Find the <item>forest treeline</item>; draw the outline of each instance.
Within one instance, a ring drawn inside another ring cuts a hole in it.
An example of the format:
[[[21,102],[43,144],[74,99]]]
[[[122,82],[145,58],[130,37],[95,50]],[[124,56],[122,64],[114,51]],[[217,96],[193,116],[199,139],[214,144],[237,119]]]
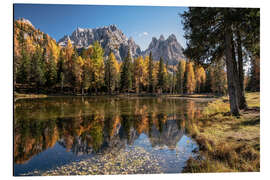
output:
[[[57,45],[56,41],[28,24],[16,20],[15,25],[14,53],[15,57],[15,85],[25,90],[38,93],[42,92],[91,94],[108,93],[113,94],[127,92],[134,92],[139,93],[143,92],[154,93],[190,93],[213,92],[223,94],[226,92],[225,74],[223,65],[218,65],[218,69],[213,66],[206,68],[184,60],[180,60],[179,64],[174,67],[165,63],[161,57],[159,61],[154,61],[151,54],[143,58],[142,56],[133,59],[129,52],[123,62],[118,62],[111,51],[108,57],[104,57],[104,52],[100,44],[97,42],[87,48],[79,51],[68,41],[66,47],[61,47]],[[219,81],[215,80],[217,76],[219,76]]]
[[[227,93],[227,81],[225,67],[225,63],[221,61],[214,62],[206,66],[203,66],[193,61],[180,60],[178,65],[173,66],[168,64],[161,58],[158,60],[153,60],[151,53],[145,57],[132,58],[129,51],[122,63],[118,62],[112,51],[106,58],[104,55],[104,51],[98,41],[84,49],[76,49],[69,40],[66,47],[61,47],[48,35],[30,25],[19,20],[14,22],[14,77],[15,91],[29,93],[55,93],[91,95],[94,94],[115,94],[128,92],[139,93],[185,93],[189,94],[196,93],[213,93],[221,95]]]

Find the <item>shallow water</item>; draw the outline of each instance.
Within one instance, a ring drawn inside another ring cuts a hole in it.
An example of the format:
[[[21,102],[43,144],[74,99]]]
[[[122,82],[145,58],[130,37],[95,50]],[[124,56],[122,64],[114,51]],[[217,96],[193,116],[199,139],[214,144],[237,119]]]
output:
[[[15,102],[14,107],[14,176],[27,175],[40,175],[45,174],[50,175],[63,174],[61,175],[76,174],[100,174],[167,173],[180,173],[185,165],[188,158],[195,155],[193,152],[197,147],[196,142],[190,138],[187,131],[187,127],[200,116],[201,109],[205,106],[207,102],[200,102],[192,100],[175,98],[135,98],[83,97],[52,97],[41,99],[22,99]]]

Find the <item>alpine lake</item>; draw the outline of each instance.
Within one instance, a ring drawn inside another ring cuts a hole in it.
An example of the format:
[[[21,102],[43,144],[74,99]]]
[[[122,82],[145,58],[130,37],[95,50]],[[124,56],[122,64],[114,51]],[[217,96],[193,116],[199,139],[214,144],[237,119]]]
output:
[[[209,101],[175,97],[46,97],[48,98],[24,99],[19,99],[14,102],[14,159],[14,176],[66,175],[87,175],[110,174],[145,174],[168,173],[181,173],[188,159],[195,156],[198,149],[197,143],[189,136],[188,127],[192,125],[200,115],[202,110]]]

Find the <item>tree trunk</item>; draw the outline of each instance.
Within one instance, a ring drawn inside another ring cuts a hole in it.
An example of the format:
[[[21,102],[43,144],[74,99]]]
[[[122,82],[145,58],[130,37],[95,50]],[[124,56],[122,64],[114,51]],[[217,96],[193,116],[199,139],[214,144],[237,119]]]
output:
[[[237,73],[236,81],[237,81],[236,85],[237,83],[237,89],[238,97],[237,95],[238,101],[238,106],[240,102],[241,97],[240,99],[240,92],[241,94],[240,89],[240,84],[239,77],[239,73],[238,68],[239,70],[238,65],[236,59],[236,50],[235,52],[236,48],[235,50],[236,45],[234,39],[233,41],[233,36],[232,39],[232,55],[233,63],[235,68],[235,72]],[[240,110],[240,107],[239,108]]]
[[[61,80],[61,94],[63,94],[63,86],[64,84],[62,78]]]
[[[235,67],[236,63],[234,63],[234,60],[232,56],[232,31],[230,26],[226,28],[225,33],[225,58],[227,70],[227,74],[228,88],[229,94],[230,108],[232,115],[237,116],[239,116],[240,115],[239,110],[238,97],[237,78],[238,78],[237,67]]]
[[[242,109],[246,109],[247,107],[246,99],[245,98],[244,81],[243,63],[242,49],[242,45],[240,33],[241,32],[237,31],[237,49],[238,61],[238,65],[239,81],[239,94],[238,92],[239,98],[239,108]]]

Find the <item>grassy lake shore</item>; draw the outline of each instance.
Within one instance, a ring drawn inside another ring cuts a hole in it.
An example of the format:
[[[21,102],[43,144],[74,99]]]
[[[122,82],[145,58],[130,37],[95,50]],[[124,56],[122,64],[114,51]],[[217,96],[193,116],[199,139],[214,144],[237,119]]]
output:
[[[196,158],[190,158],[183,172],[191,173],[200,172],[260,172],[260,95],[257,91],[256,93],[247,93],[246,98],[249,108],[241,112],[242,116],[238,118],[230,115],[229,110],[230,112],[228,97],[222,97],[211,103],[203,110],[201,118],[191,125],[188,129],[189,132],[199,145],[200,149],[199,154]]]
[[[18,100],[19,99],[34,98],[44,98],[49,96],[45,94],[28,94],[18,93],[14,92],[14,101]]]
[[[101,97],[119,97],[123,98],[128,97],[168,97],[172,98],[191,99],[213,99],[217,98],[217,96],[210,94],[167,94],[166,93],[162,94],[141,93],[140,94],[134,93],[129,93],[109,94],[102,94],[94,95],[96,94],[90,95],[72,94],[40,94],[28,93],[30,94],[14,92],[14,99],[15,101],[19,99],[38,98],[54,97],[72,96],[92,97],[100,96]]]

